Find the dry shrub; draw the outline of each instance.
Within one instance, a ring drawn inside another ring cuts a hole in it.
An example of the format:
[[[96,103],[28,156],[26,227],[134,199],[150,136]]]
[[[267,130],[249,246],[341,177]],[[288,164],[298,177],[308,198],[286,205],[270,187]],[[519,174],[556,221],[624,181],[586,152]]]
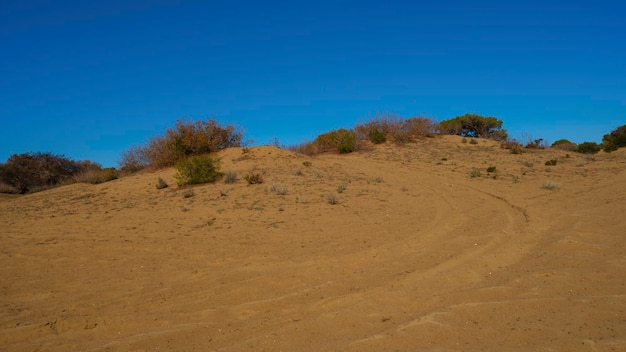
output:
[[[75,182],[77,176],[81,174],[102,171],[101,165],[87,161],[75,161],[61,155],[57,155],[50,153],[26,153],[24,154],[16,154],[9,157],[6,162],[0,165],[0,183],[8,185],[7,190],[15,189],[21,194],[43,190],[58,186]]]
[[[272,184],[269,188],[270,191],[277,194],[278,195],[285,195],[288,193],[288,189],[285,185],[279,184]]]
[[[97,184],[106,182],[114,180],[118,178],[118,174],[115,168],[106,168],[102,169],[94,168],[89,168],[81,172],[80,172],[74,176],[74,181],[78,183],[84,183]]]
[[[224,182],[228,184],[231,184],[236,182],[237,180],[237,172],[232,171],[224,174]]]
[[[159,177],[157,181],[156,188],[159,189],[164,189],[170,186],[160,177]]]
[[[249,174],[244,177],[248,184],[259,184],[263,183],[263,178],[261,174],[259,173],[252,173],[250,174]]]
[[[230,125],[224,126],[219,125],[215,120],[184,121],[178,120],[173,129],[167,128],[165,135],[152,137],[145,147],[134,147],[124,153],[120,162],[120,169],[126,172],[135,172],[147,166],[160,167],[174,166],[178,161],[190,156],[206,154],[230,147],[238,147],[242,145],[243,134]]]
[[[518,141],[514,140],[507,140],[500,143],[501,148],[510,150],[511,154],[522,154],[522,146]]]
[[[9,194],[18,194],[19,192],[20,191],[16,188],[12,186],[2,182],[0,182],[0,193]]]
[[[413,142],[418,138],[431,137],[436,134],[437,127],[437,123],[430,119],[423,117],[413,117],[406,119],[399,115],[393,114],[379,114],[366,123],[358,125],[354,128],[360,140],[368,140],[376,145],[384,142],[390,140],[398,144],[403,144]]]

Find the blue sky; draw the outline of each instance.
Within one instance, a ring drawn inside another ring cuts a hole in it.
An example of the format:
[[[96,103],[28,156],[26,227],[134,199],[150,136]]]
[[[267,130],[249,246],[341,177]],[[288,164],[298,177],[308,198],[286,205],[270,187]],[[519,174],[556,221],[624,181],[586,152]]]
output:
[[[341,127],[351,127],[378,113],[394,112],[406,117],[421,115],[442,121],[469,112],[500,118],[511,136],[600,142],[603,135],[626,122],[626,2],[618,1],[417,1],[166,1],[24,1],[4,2],[0,7],[0,112],[3,132],[0,142],[0,162],[17,152],[51,152],[82,160],[88,159],[115,167],[124,149],[142,144],[182,118],[212,118],[241,127],[256,144],[270,144],[276,136],[283,145],[312,140],[317,134]]]

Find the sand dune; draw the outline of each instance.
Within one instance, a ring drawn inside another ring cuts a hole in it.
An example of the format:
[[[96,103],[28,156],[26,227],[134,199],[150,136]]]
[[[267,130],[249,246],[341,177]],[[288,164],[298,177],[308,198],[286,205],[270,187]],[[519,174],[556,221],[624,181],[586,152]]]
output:
[[[455,136],[444,136],[404,146],[384,145],[367,152],[309,157],[272,147],[224,150],[219,154],[222,171],[237,171],[238,182],[177,188],[173,169],[138,174],[100,185],[77,184],[25,196],[0,198],[0,351],[532,351],[626,351],[626,151],[588,156],[556,150],[530,150],[515,156],[488,139],[472,145]],[[248,185],[242,176],[253,171],[263,174],[263,184]],[[167,189],[156,190],[158,176],[171,185]],[[544,166],[548,159],[557,159],[557,166]],[[329,194],[337,198],[337,204],[329,204]],[[488,166],[496,166],[496,173],[487,173]]]

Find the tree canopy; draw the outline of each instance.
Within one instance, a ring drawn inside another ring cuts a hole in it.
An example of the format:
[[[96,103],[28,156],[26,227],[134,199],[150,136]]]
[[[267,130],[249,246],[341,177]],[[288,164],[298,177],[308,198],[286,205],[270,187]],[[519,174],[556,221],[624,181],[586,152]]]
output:
[[[466,137],[476,137],[493,139],[498,140],[506,140],[508,137],[506,130],[502,129],[502,121],[495,117],[486,117],[476,114],[470,114],[468,113],[448,120],[444,120],[439,123],[440,132],[443,134],[449,134],[458,135]]]

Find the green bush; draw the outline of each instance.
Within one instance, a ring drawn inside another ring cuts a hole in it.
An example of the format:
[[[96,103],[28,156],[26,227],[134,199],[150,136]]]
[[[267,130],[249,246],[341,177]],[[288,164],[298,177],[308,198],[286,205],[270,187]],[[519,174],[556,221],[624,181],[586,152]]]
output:
[[[496,166],[491,166],[487,168],[487,172],[490,173],[496,172]]]
[[[508,136],[506,130],[502,129],[503,122],[495,117],[486,117],[475,114],[466,114],[447,120],[441,121],[439,124],[440,133],[458,135],[466,137],[474,137],[487,138],[502,141],[508,140]]]
[[[178,180],[178,185],[181,186],[189,184],[200,184],[214,182],[221,174],[219,171],[218,161],[207,155],[201,156],[192,156],[178,161],[175,166],[178,172],[175,176]]]
[[[545,162],[546,167],[547,166],[553,166],[557,165],[557,161],[556,159],[552,159]]]
[[[332,131],[318,136],[314,142],[317,146],[318,152],[327,152],[336,151],[343,154],[352,152],[357,150],[357,139],[355,131],[341,128],[341,129]]]
[[[564,150],[569,151],[573,151],[576,149],[577,145],[574,143],[566,139],[562,139],[555,141],[551,146],[552,148]]]
[[[601,146],[594,142],[586,142],[579,144],[574,151],[579,153],[588,154],[595,154],[597,153],[601,150]]]
[[[603,142],[604,150],[607,152],[615,151],[619,148],[626,147],[626,125],[624,125],[619,127],[614,130],[609,134],[605,135],[603,138]]]

